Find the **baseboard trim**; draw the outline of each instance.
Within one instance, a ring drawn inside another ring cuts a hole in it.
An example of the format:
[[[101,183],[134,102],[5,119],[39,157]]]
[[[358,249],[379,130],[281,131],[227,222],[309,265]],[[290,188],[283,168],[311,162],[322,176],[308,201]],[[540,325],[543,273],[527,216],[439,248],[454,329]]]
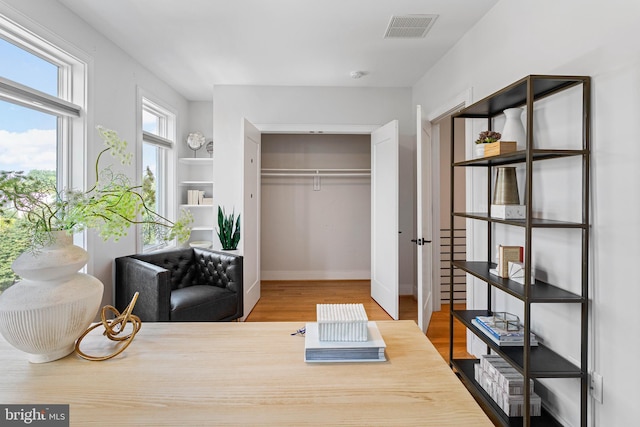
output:
[[[365,271],[261,271],[260,276],[262,280],[280,280],[284,281],[293,280],[370,280],[370,271]]]

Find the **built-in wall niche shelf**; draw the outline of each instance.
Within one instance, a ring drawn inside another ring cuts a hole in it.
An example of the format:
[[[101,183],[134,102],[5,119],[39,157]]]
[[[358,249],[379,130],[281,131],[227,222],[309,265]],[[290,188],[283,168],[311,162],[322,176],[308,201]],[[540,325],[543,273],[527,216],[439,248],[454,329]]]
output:
[[[216,208],[213,203],[213,191],[214,187],[213,176],[213,160],[211,157],[207,158],[183,157],[178,159],[178,188],[179,200],[178,209],[188,209],[194,218],[190,241],[212,241],[214,237],[214,224],[216,216]],[[208,198],[207,203],[204,203],[204,198]]]
[[[344,168],[334,169],[308,169],[294,168],[290,169],[282,168],[263,168],[260,174],[264,177],[370,177],[371,173],[371,169],[348,169]]]
[[[183,181],[179,182],[179,186],[200,186],[213,185],[213,181],[201,181],[196,180],[192,181]]]
[[[202,226],[192,226],[191,229],[193,231],[213,231],[214,229],[214,227]]]
[[[180,157],[179,162],[183,164],[198,165],[213,164],[213,159],[211,158],[181,158]]]

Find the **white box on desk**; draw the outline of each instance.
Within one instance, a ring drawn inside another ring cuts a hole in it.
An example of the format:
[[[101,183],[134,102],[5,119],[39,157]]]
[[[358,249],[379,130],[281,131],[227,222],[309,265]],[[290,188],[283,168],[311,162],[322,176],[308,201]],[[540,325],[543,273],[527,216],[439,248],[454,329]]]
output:
[[[501,205],[491,204],[491,217],[495,218],[506,219],[526,219],[526,205]]]

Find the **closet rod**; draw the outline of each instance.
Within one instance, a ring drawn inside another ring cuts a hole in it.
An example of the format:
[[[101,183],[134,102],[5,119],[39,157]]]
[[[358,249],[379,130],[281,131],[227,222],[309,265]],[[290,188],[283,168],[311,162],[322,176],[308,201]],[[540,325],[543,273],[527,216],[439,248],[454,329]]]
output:
[[[263,172],[261,175],[264,177],[272,176],[277,177],[332,177],[369,177],[372,175],[369,173],[357,173],[353,172],[349,173],[287,173],[267,172]]]
[[[357,168],[333,168],[335,169],[327,168],[307,168],[309,169],[301,168],[264,168],[260,171],[265,172],[274,172],[283,173],[290,172],[294,173],[301,172],[311,172],[315,173],[334,172],[338,172],[349,173],[354,172],[359,173],[363,173],[365,172],[370,173],[370,169]]]
[[[369,169],[350,169],[346,168],[336,169],[314,169],[292,168],[264,168],[262,171],[262,176],[293,177],[369,177],[371,174]]]

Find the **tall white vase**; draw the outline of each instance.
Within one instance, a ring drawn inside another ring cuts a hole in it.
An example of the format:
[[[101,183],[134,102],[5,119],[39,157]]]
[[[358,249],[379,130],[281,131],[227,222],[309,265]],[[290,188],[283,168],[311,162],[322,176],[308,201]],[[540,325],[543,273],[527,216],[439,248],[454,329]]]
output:
[[[523,108],[512,108],[506,109],[502,112],[506,115],[506,120],[501,138],[502,141],[515,141],[516,143],[517,150],[522,150],[526,149],[526,134],[521,117],[523,112]]]
[[[12,265],[12,269],[23,279],[0,294],[0,332],[11,345],[28,354],[28,360],[33,363],[42,363],[59,359],[73,352],[76,339],[84,332],[94,319],[98,311],[103,295],[103,284],[95,277],[77,272],[87,263],[88,257],[86,250],[72,244],[72,237],[63,232],[55,232],[54,241],[49,245],[34,253],[26,252],[19,256]]]

